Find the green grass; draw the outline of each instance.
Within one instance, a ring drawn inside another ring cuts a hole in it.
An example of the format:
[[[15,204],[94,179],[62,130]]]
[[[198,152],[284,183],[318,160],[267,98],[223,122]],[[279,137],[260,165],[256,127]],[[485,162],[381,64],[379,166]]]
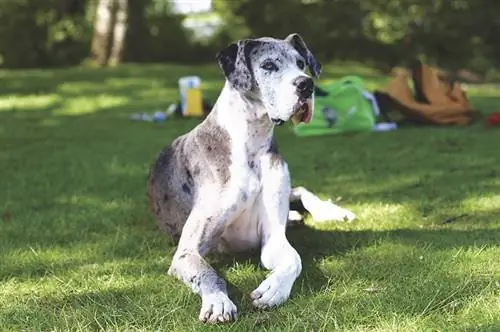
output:
[[[192,119],[173,120],[158,124],[133,122],[127,117],[134,112],[160,110],[177,99],[177,77],[197,73],[204,79],[207,98],[214,99],[223,83],[217,67],[188,67],[168,65],[129,65],[112,70],[87,69],[0,71],[0,330],[24,331],[115,330],[171,331],[200,330],[328,331],[336,329],[350,331],[499,331],[500,325],[500,176],[499,129],[485,129],[482,123],[466,128],[414,128],[385,133],[307,138],[296,138],[287,127],[278,129],[280,147],[289,164],[294,183],[333,198],[356,213],[359,219],[349,224],[308,225],[289,230],[289,238],[303,258],[303,272],[295,284],[290,300],[279,308],[268,311],[253,310],[248,295],[263,279],[266,272],[257,265],[259,256],[213,257],[210,261],[230,283],[230,295],[240,310],[240,320],[228,326],[204,326],[197,320],[201,300],[166,273],[175,247],[157,230],[146,201],[146,176],[148,167],[163,146],[198,122]],[[474,104],[485,112],[500,110],[500,91],[492,87],[477,87],[468,91]],[[385,80],[370,70],[346,66],[327,66],[323,78],[334,79],[347,74],[362,74],[371,89]],[[443,223],[447,218],[467,214],[451,223]]]

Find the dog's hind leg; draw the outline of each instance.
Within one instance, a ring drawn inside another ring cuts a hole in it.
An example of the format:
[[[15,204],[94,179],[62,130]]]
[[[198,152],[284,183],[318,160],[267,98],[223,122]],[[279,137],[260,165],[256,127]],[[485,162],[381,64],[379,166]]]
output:
[[[269,154],[261,159],[263,188],[261,195],[258,199],[257,204],[262,243],[261,264],[271,272],[268,276],[251,294],[253,305],[259,308],[265,308],[279,305],[288,299],[293,285],[302,268],[300,256],[287,240],[285,232],[289,208],[290,184],[290,179],[287,165],[282,159],[275,155]]]
[[[197,294],[201,296],[202,306],[199,317],[201,321],[214,323],[219,322],[227,322],[235,320],[237,315],[237,309],[228,296],[226,283],[203,257],[213,249],[217,244],[228,220],[230,208],[225,208],[224,204],[207,199],[208,195],[200,194],[204,198],[203,202],[195,204],[192,211],[187,220],[180,238],[178,247],[171,264],[168,273],[176,277],[187,285]]]
[[[304,212],[306,211],[310,213],[312,218],[315,222],[334,221],[351,221],[356,218],[355,214],[348,210],[332,203],[330,200],[323,200],[305,188],[303,187],[296,187],[291,190],[290,201],[291,206],[297,206]]]

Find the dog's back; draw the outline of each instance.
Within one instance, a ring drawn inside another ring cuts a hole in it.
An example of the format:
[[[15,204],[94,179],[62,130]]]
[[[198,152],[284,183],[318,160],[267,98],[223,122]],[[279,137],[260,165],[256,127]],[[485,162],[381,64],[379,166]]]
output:
[[[148,194],[151,207],[156,217],[159,228],[163,231],[171,235],[175,242],[178,240],[185,222],[191,210],[193,202],[193,193],[190,188],[189,183],[193,181],[191,171],[181,162],[182,158],[180,158],[186,142],[186,136],[182,136],[174,140],[171,145],[167,146],[161,151],[153,165],[150,168],[148,180]]]

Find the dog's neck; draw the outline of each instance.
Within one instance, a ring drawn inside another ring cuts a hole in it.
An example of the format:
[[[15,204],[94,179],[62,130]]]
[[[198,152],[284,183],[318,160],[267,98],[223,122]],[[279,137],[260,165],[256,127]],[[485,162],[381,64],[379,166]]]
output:
[[[217,123],[230,133],[230,137],[235,138],[239,138],[248,145],[250,149],[260,150],[266,148],[270,145],[272,138],[274,129],[274,125],[267,114],[267,111],[258,97],[250,93],[244,94],[232,88],[227,81],[212,111],[213,115],[217,118]]]

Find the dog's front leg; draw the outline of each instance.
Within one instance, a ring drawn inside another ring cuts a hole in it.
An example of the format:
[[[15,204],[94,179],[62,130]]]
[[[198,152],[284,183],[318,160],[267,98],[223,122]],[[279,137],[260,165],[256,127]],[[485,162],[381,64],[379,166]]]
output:
[[[262,243],[261,262],[266,269],[270,270],[270,274],[251,294],[254,307],[265,308],[279,305],[288,299],[293,285],[302,268],[300,256],[288,241],[285,234],[289,208],[290,186],[290,178],[287,165],[280,157],[273,155],[266,155],[262,160],[262,192],[258,202],[259,221],[261,229]]]
[[[234,321],[237,317],[237,309],[228,296],[226,283],[203,257],[215,247],[228,221],[230,209],[224,209],[220,202],[209,204],[206,200],[202,206],[196,204],[184,226],[178,247],[168,272],[186,284],[197,294],[202,297],[202,306],[199,317],[201,321],[214,323]]]

